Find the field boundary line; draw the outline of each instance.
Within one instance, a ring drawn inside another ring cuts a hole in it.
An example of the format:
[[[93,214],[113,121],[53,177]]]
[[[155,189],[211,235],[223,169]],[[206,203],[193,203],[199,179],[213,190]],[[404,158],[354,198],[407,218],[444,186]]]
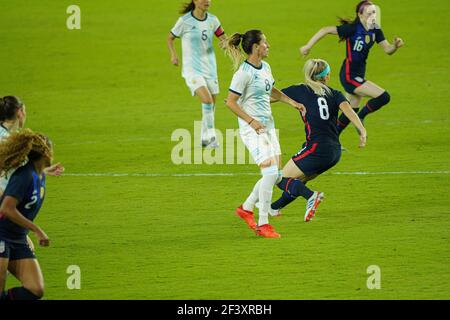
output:
[[[228,176],[232,177],[237,176],[258,176],[261,174],[257,172],[246,172],[228,173],[221,172],[217,173],[66,173],[62,176],[73,177],[205,177]],[[323,175],[413,175],[450,174],[450,170],[445,170],[441,171],[403,171],[381,172],[366,172],[362,171],[358,172],[336,172],[326,173]]]

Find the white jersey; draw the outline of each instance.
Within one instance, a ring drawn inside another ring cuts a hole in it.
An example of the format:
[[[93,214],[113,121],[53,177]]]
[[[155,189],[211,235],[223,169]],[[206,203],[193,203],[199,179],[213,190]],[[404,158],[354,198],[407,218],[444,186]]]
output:
[[[13,169],[5,176],[1,176],[0,179],[0,192],[3,193],[6,188],[8,182],[11,175],[15,170]],[[0,142],[7,138],[10,134],[10,132],[2,125],[0,125]]]
[[[257,68],[245,60],[241,65],[234,75],[230,87],[230,91],[240,96],[237,103],[242,107],[245,112],[265,126],[268,129],[274,129],[274,122],[271,110],[270,99],[273,87],[275,82],[271,72],[271,69],[269,64],[263,61],[261,67]],[[245,121],[239,118],[239,123],[240,127],[247,125]]]
[[[207,79],[217,79],[217,65],[213,45],[213,36],[221,37],[224,33],[217,17],[207,12],[205,20],[200,20],[193,16],[192,11],[178,19],[171,31],[173,36],[181,38],[182,44],[182,77],[187,78],[201,76]]]
[[[9,180],[11,176],[15,171],[18,168],[14,168],[7,172],[6,176],[0,176],[0,191],[2,194],[5,190]],[[2,125],[0,125],[0,143],[8,137],[10,136],[10,132]],[[25,165],[28,161],[26,160],[19,166]]]
[[[0,125],[0,141],[4,140],[6,138],[10,135],[9,131],[2,125]]]

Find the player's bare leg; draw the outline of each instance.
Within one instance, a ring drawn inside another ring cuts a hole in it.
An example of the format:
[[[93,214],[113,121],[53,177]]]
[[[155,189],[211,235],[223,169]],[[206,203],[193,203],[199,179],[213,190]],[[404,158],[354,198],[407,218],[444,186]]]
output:
[[[388,92],[384,89],[376,84],[370,81],[366,81],[363,85],[355,89],[355,93],[362,96],[367,96],[371,98],[366,104],[358,113],[359,118],[364,122],[365,117],[370,114],[377,111],[390,102],[390,96]]]
[[[15,288],[11,290],[20,290],[20,294],[24,295],[27,299],[40,299],[44,294],[44,281],[41,269],[39,264],[36,259],[22,259],[18,260],[14,260],[9,262],[8,270],[12,274],[22,283],[22,288]]]
[[[306,211],[304,217],[304,221],[307,222],[312,219],[318,206],[324,198],[324,193],[310,190],[305,185],[307,181],[314,179],[318,175],[307,176],[301,171],[292,159],[290,159],[283,169],[283,178],[282,183],[278,184],[279,188],[283,190],[283,195],[276,201],[272,204],[272,208],[275,209],[281,208],[293,201],[299,196],[301,196],[307,200]]]
[[[4,297],[4,293],[6,282],[9,259],[5,258],[0,258],[0,299],[1,301]]]

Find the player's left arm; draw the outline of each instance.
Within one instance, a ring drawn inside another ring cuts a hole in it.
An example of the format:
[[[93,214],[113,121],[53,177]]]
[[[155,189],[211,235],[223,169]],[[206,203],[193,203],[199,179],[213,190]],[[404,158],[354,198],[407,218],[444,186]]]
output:
[[[225,33],[222,34],[222,35],[218,37],[218,38],[220,42],[219,41],[219,46],[221,49],[225,49],[226,47],[226,43],[227,37]]]
[[[3,200],[0,207],[0,211],[1,215],[7,218],[7,219],[23,228],[27,229],[35,233],[38,239],[41,246],[49,246],[49,239],[45,232],[37,225],[30,220],[25,217],[17,208],[18,200],[12,196],[6,195]]]
[[[391,55],[395,53],[398,49],[404,45],[404,43],[402,39],[398,37],[395,37],[392,45],[391,43],[390,43],[386,40],[379,42],[379,44],[382,48],[386,54]]]
[[[279,101],[284,103],[290,105],[299,111],[304,115],[306,114],[306,109],[303,104],[297,102],[290,98],[285,94],[277,88],[273,87],[271,95],[271,102],[275,102]]]
[[[47,175],[52,176],[60,176],[65,170],[64,166],[59,163],[57,163],[53,165],[44,169],[44,173]]]
[[[344,101],[340,103],[339,107],[344,114],[355,126],[358,130],[360,136],[360,140],[359,147],[365,147],[367,138],[367,132],[363,124],[360,119],[356,113],[353,109],[348,101]]]

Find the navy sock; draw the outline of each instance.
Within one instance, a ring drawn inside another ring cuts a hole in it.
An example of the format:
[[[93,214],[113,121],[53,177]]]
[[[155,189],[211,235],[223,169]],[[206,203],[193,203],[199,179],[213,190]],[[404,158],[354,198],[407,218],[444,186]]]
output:
[[[350,122],[350,120],[346,117],[344,113],[341,113],[341,114],[337,121],[337,129],[339,134],[347,127]],[[355,113],[358,113],[359,109],[360,108],[354,108]]]
[[[284,191],[281,197],[271,205],[272,209],[280,209],[284,207],[288,204],[295,200],[299,196],[301,196],[307,200],[312,196],[314,192],[305,186],[303,182],[297,179],[287,178],[282,178],[282,181],[277,185],[280,189]]]
[[[41,298],[37,296],[32,293],[27,289],[23,287],[18,287],[10,289],[9,289],[6,296],[6,300],[37,300]]]
[[[374,112],[378,110],[382,107],[390,102],[390,95],[386,91],[378,97],[372,99],[367,102],[365,106],[358,114],[359,118],[362,120],[370,113]]]
[[[271,208],[274,210],[278,210],[283,208],[296,199],[296,198],[291,196],[287,191],[283,192],[280,198],[271,204]]]

